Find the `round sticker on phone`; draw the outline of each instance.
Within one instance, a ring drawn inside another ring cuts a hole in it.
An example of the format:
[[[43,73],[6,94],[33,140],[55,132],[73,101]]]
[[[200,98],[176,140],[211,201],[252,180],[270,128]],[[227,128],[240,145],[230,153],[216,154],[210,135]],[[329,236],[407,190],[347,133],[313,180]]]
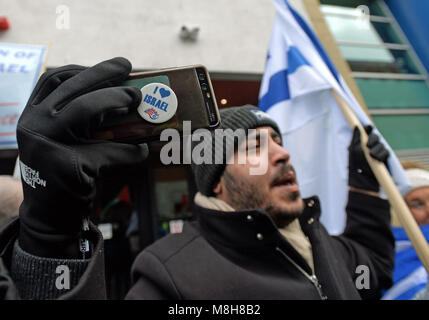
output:
[[[137,110],[142,118],[152,123],[162,123],[166,122],[172,118],[176,112],[178,103],[177,98],[174,92],[171,88],[164,84],[160,83],[151,83],[141,88],[142,96],[142,101]]]

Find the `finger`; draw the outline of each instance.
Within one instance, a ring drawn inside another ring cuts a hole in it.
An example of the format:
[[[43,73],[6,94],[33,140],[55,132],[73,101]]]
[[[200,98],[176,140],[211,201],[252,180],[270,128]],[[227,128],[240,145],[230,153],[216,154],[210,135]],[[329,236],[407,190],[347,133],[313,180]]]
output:
[[[75,99],[58,112],[57,117],[60,120],[56,126],[67,127],[74,133],[75,137],[84,138],[90,138],[92,134],[100,125],[106,114],[120,116],[128,113],[140,104],[142,97],[141,91],[137,88],[133,87],[112,87],[90,92]]]
[[[372,125],[368,125],[364,127],[365,130],[368,135],[371,134],[371,133],[373,129]]]
[[[370,155],[374,158],[382,162],[385,162],[387,159],[389,155],[389,153],[387,149],[380,143],[370,149]]]
[[[131,170],[139,170],[139,167],[142,167],[149,154],[148,148],[146,144],[137,145],[112,142],[100,142],[102,143],[82,145],[78,147],[81,154],[87,155],[81,160],[82,170],[91,177],[96,177],[102,175],[108,175],[115,171],[126,170],[128,173]]]
[[[368,137],[368,141],[367,144],[368,148],[372,148],[374,146],[379,143],[379,139],[378,135],[374,134],[370,134]]]
[[[35,87],[32,94],[28,100],[34,105],[38,104],[42,101],[53,91],[62,83],[86,69],[85,67],[76,65],[68,65],[48,71],[42,74]]]
[[[44,100],[48,108],[55,110],[59,110],[71,100],[81,95],[91,91],[120,84],[122,82],[127,78],[131,70],[131,64],[127,59],[118,57],[100,63],[79,73],[73,77],[64,82]]]

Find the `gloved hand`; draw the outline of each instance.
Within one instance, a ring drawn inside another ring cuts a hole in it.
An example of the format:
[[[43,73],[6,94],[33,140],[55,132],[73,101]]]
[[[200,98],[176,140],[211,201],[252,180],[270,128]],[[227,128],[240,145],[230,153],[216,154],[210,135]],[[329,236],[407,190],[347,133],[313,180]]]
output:
[[[357,127],[354,130],[352,139],[348,149],[349,151],[349,186],[370,191],[379,192],[379,184],[372,171],[367,161],[361,145],[360,133]],[[378,136],[372,132],[372,126],[365,126],[365,130],[368,134],[368,141],[367,146],[372,157],[386,164],[390,153],[380,141]]]
[[[92,140],[91,136],[107,113],[121,115],[138,106],[141,100],[141,91],[133,87],[116,87],[126,79],[131,70],[131,63],[123,58],[114,58],[89,68],[73,65],[65,66],[45,73],[38,82],[18,122],[17,129],[21,174],[24,192],[24,200],[19,210],[20,222],[19,243],[22,249],[34,255],[55,258],[82,258],[79,248],[81,244],[83,218],[92,214],[95,191],[95,182],[98,177],[108,175],[114,171],[141,165],[148,155],[147,145],[134,145]]]

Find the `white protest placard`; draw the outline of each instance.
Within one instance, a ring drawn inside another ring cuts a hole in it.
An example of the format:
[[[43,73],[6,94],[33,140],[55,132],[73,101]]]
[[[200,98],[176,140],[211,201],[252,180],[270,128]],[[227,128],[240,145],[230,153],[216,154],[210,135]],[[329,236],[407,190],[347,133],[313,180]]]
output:
[[[0,149],[13,149],[17,148],[16,133],[16,127],[18,119],[26,104],[36,83],[42,68],[46,53],[46,46],[0,43]]]

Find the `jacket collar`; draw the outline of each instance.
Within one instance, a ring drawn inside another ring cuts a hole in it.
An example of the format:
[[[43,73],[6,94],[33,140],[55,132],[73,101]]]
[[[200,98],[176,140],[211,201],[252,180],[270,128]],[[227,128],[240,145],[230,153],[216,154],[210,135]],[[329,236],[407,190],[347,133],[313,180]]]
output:
[[[280,244],[284,239],[278,230],[270,216],[264,211],[260,209],[253,209],[241,211],[226,212],[208,209],[195,205],[195,212],[200,225],[202,234],[210,241],[222,244],[224,246],[252,250],[259,250],[266,247]],[[320,204],[317,196],[304,199],[304,210],[299,219],[302,229],[306,235],[309,230],[320,217]]]

